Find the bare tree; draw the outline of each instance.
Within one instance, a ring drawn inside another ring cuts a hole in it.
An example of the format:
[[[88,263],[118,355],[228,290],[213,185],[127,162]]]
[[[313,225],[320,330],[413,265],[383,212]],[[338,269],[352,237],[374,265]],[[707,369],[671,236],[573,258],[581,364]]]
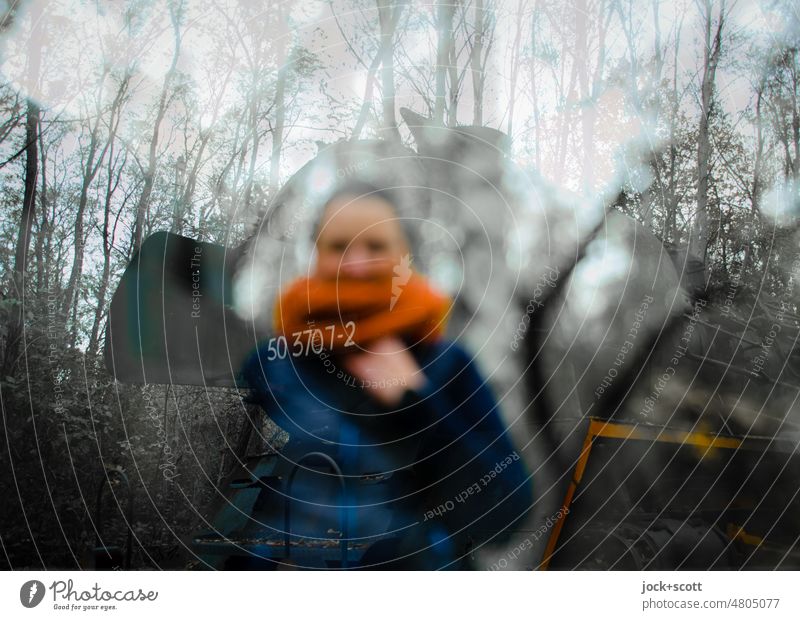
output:
[[[528,66],[530,89],[530,94],[532,105],[532,120],[534,128],[533,137],[534,142],[535,160],[536,169],[540,171],[542,167],[542,144],[540,111],[539,92],[539,76],[540,72],[537,70],[539,46],[538,43],[539,31],[538,33],[540,13],[539,2],[536,2],[531,16],[530,27],[530,51],[528,61]]]
[[[473,94],[473,125],[483,125],[483,102],[486,77],[485,74],[486,62],[488,55],[484,53],[484,47],[489,48],[491,43],[486,44],[487,18],[483,0],[475,0],[474,13],[474,24],[473,39],[470,54],[470,60]]]
[[[116,140],[121,114],[112,115],[109,142],[109,151],[107,159],[106,181],[103,206],[102,247],[103,262],[99,285],[97,291],[94,318],[87,348],[87,352],[90,356],[94,356],[98,349],[101,324],[106,311],[106,301],[111,270],[111,260],[113,245],[118,223],[123,210],[127,205],[127,196],[116,213],[113,223],[111,219],[114,196],[121,182],[122,175],[125,170],[127,161],[127,149],[122,149],[119,153],[115,153]]]
[[[521,44],[523,27],[526,22],[525,18],[526,4],[525,0],[518,0],[515,23],[515,32],[514,39],[511,50],[511,68],[509,84],[509,102],[507,126],[506,133],[513,138],[513,125],[516,97],[517,83],[521,61]]]
[[[396,28],[400,18],[405,2],[395,2],[395,0],[377,0],[378,13],[380,26],[381,78],[383,116],[382,123],[383,133],[386,138],[399,140],[400,136],[397,126],[395,103],[394,50]]]
[[[286,50],[287,46],[285,34],[278,36],[276,42],[276,61],[278,68],[278,72],[275,89],[274,107],[275,111],[275,122],[272,133],[272,146],[270,164],[270,172],[269,183],[271,196],[275,195],[279,186],[280,161],[284,135],[286,110],[285,98],[287,75],[289,69]],[[277,17],[281,25],[282,30],[284,18],[283,11],[279,2],[277,12]]]
[[[25,152],[26,156],[23,201],[18,235],[15,248],[12,281],[12,296],[21,302],[16,306],[12,323],[8,336],[3,367],[7,373],[17,356],[19,340],[23,332],[24,316],[25,278],[31,234],[35,217],[35,207],[38,171],[39,167],[38,158],[40,111],[39,105],[35,99],[36,93],[32,93],[27,100],[27,106],[25,128]],[[31,15],[32,29],[28,46],[28,73],[29,83],[34,89],[38,88],[41,64],[42,44],[42,6],[38,6]]]
[[[392,0],[376,0],[380,32],[378,49],[367,70],[364,96],[358,117],[352,133],[352,139],[358,139],[367,121],[373,105],[373,94],[379,68],[381,71],[382,107],[383,118],[381,123],[382,131],[385,137],[399,139],[399,133],[397,127],[395,104],[394,63],[395,41],[395,34],[407,0],[396,1]]]
[[[81,186],[76,215],[73,238],[73,259],[64,302],[64,316],[72,318],[71,338],[73,343],[77,340],[78,332],[77,309],[80,296],[80,286],[85,256],[85,217],[89,199],[89,191],[103,163],[109,149],[113,143],[131,78],[130,67],[126,70],[119,83],[113,100],[109,109],[109,130],[104,139],[103,132],[104,111],[102,101],[104,86],[111,69],[107,65],[102,71],[95,100],[94,118],[89,127],[88,145],[83,155]]]
[[[180,54],[181,42],[180,22],[183,10],[183,4],[182,0],[170,3],[170,17],[173,29],[174,45],[171,63],[165,75],[156,110],[156,114],[149,146],[147,162],[146,167],[142,170],[144,182],[142,191],[137,202],[134,231],[134,251],[140,247],[143,240],[145,224],[145,219],[155,179],[161,126],[168,108],[171,88],[177,72],[177,65]]]
[[[690,251],[705,261],[706,257],[708,237],[708,196],[711,154],[711,142],[709,132],[710,118],[713,111],[716,73],[720,57],[722,42],[722,31],[725,18],[725,2],[722,0],[715,24],[712,0],[702,0],[701,9],[704,26],[704,56],[700,89],[700,119],[698,128],[696,212],[690,242]]]
[[[435,102],[433,120],[440,124],[444,124],[445,114],[447,107],[447,79],[451,58],[451,51],[454,45],[453,21],[456,7],[456,0],[437,0],[435,5],[437,38],[437,44],[435,74]]]

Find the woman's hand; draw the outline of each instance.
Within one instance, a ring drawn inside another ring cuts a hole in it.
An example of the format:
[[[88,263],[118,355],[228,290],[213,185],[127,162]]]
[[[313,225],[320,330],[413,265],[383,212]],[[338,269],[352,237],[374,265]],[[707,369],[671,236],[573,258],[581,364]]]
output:
[[[350,374],[361,380],[364,388],[377,400],[387,406],[396,405],[402,398],[405,391],[409,389],[417,389],[424,385],[426,379],[415,359],[403,341],[396,337],[389,336],[372,343],[369,351],[361,351],[348,354],[341,359],[342,364]]]

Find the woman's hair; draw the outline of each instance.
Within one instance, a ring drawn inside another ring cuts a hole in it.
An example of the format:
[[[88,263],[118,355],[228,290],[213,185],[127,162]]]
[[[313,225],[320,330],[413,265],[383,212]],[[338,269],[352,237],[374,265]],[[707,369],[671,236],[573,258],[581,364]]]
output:
[[[364,181],[352,179],[344,182],[335,188],[323,205],[312,228],[312,243],[315,243],[319,234],[322,218],[329,205],[339,199],[347,197],[356,198],[370,196],[380,198],[391,207],[404,234],[410,250],[413,255],[417,247],[415,231],[409,220],[403,216],[397,197],[391,189],[382,189]]]

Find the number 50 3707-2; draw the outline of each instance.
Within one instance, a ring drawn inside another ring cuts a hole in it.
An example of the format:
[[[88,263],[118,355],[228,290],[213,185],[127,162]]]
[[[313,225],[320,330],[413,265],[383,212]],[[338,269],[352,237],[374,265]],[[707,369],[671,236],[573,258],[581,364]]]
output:
[[[313,328],[291,333],[292,344],[290,345],[286,337],[282,335],[270,338],[267,342],[267,360],[282,359],[290,355],[294,357],[306,356],[310,354],[320,354],[327,347],[333,349],[337,343],[341,343],[345,348],[355,344],[353,339],[355,332],[356,325],[354,321],[348,321],[344,326],[344,330],[337,332],[336,326],[331,325],[324,328]]]

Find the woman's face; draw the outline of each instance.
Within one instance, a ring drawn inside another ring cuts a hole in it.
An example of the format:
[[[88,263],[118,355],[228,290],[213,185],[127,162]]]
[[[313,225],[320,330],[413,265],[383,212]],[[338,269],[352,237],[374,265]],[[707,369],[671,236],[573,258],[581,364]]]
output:
[[[408,245],[392,205],[376,195],[359,197],[341,196],[329,203],[323,213],[316,242],[317,255],[316,276],[328,279],[335,279],[339,277],[367,279],[391,274],[393,268],[408,251]]]

